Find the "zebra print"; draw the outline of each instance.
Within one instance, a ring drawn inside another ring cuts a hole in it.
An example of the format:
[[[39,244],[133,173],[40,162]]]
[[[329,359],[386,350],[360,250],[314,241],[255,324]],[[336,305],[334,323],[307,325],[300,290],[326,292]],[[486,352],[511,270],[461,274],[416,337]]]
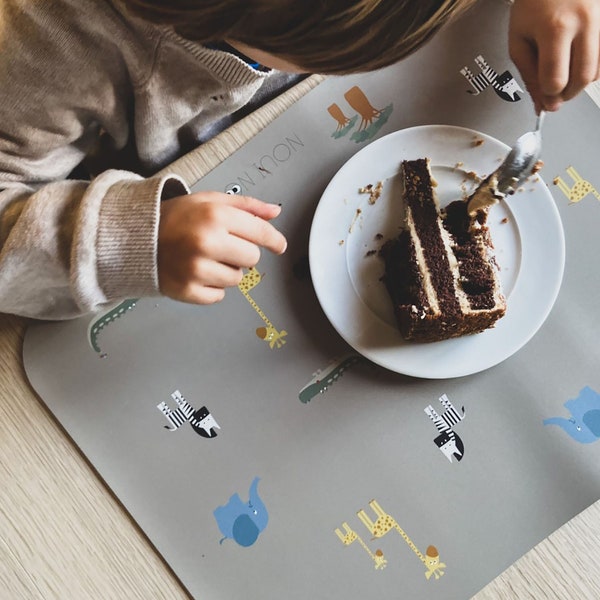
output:
[[[475,91],[471,90],[467,90],[469,94],[478,95],[488,87],[491,83],[483,72],[478,73],[480,74],[475,75],[465,66],[460,72],[467,79],[474,89]]]
[[[445,410],[441,415],[436,412],[434,408],[430,405],[424,409],[424,411],[432,421],[440,433],[443,433],[450,430],[458,423],[464,419],[465,415],[465,410],[463,406],[461,409],[461,413],[459,413],[448,398],[446,394],[443,394],[439,399],[440,402]]]
[[[506,101],[515,102],[521,99],[518,92],[524,92],[515,79],[509,71],[505,71],[499,75],[486,61],[480,54],[475,58],[475,62],[481,71],[476,75],[466,66],[462,68],[460,72],[472,86],[473,90],[467,90],[467,92],[474,95],[478,95],[488,87],[491,86],[499,97]]]
[[[184,398],[178,390],[177,390],[171,394],[171,398],[177,403],[178,407],[175,411],[170,409],[166,402],[162,402],[156,406],[165,416],[172,426],[172,427],[165,425],[164,427],[170,431],[175,431],[183,424],[191,420],[195,410]]]

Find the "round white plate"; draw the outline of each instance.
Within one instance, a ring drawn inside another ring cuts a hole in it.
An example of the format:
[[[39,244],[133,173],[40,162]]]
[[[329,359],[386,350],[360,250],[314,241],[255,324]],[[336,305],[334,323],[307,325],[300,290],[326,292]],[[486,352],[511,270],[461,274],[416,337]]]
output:
[[[405,342],[398,331],[387,291],[380,279],[384,271],[383,261],[376,254],[383,242],[398,235],[402,221],[402,186],[399,176],[400,161],[429,157],[434,178],[438,181],[437,193],[442,206],[469,193],[475,186],[471,173],[482,177],[496,170],[510,148],[493,137],[462,127],[431,125],[411,128],[392,133],[368,145],[351,158],[336,174],[324,192],[314,216],[309,240],[309,257],[312,280],[321,306],[336,330],[355,350],[374,362],[395,372],[422,378],[451,378],[475,373],[493,366],[508,358],[530,340],[546,319],[557,297],[563,276],[565,253],[564,235],[559,214],[549,190],[539,176],[530,177],[521,190],[490,210],[488,221],[494,243],[507,305],[506,315],[491,329],[479,334],[432,343]],[[359,193],[359,188],[383,181],[382,196],[373,204],[369,202],[369,194]]]

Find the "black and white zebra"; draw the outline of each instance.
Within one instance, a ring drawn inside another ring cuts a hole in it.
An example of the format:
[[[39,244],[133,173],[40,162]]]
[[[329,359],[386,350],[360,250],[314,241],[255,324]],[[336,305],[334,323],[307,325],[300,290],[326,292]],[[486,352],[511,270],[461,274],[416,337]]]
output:
[[[177,403],[178,409],[172,410],[164,400],[156,406],[168,420],[171,426],[163,426],[170,431],[176,431],[179,427],[185,423],[190,423],[194,431],[203,437],[208,438],[213,438],[217,436],[216,429],[221,429],[208,409],[204,406],[197,410],[186,401],[178,389],[171,394],[171,398]]]
[[[431,419],[440,433],[450,430],[458,423],[464,419],[465,415],[465,410],[463,406],[459,413],[448,398],[446,394],[443,394],[439,399],[444,409],[441,415],[436,412],[432,405],[430,405],[423,410]]]
[[[436,412],[432,405],[427,406],[424,410],[436,427],[440,435],[433,440],[436,445],[448,459],[451,463],[453,455],[459,462],[463,458],[464,452],[464,444],[458,435],[453,431],[453,427],[465,418],[465,410],[463,406],[460,412],[458,412],[445,393],[439,399],[444,409],[441,415]]]
[[[505,71],[500,75],[493,69],[481,55],[475,57],[475,62],[481,71],[476,75],[466,66],[462,68],[460,72],[472,86],[474,90],[468,90],[469,94],[478,95],[487,88],[491,86],[499,97],[507,101],[514,102],[520,100],[519,92],[524,93],[516,80],[509,71]]]
[[[171,410],[167,403],[163,401],[156,406],[165,416],[171,425],[171,427],[166,425],[164,427],[170,431],[175,431],[182,425],[190,421],[194,414],[195,408],[188,403],[178,390],[177,390],[171,394],[171,398],[175,401],[178,406],[176,410]]]

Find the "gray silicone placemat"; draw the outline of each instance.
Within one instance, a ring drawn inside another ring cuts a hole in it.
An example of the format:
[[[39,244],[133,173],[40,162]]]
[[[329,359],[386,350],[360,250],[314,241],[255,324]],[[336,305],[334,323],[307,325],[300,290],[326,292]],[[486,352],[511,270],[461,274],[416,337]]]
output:
[[[313,212],[326,184],[346,160],[373,139],[399,129],[429,123],[460,125],[487,133],[509,144],[534,123],[533,110],[514,77],[505,44],[507,8],[501,1],[484,3],[404,63],[377,73],[327,79],[200,182],[193,189],[233,189],[284,205],[277,223],[290,240],[284,257],[264,255],[244,290],[230,290],[222,303],[205,308],[159,299],[132,300],[98,315],[69,322],[33,326],[26,332],[24,366],[34,388],[194,596],[201,599],[262,598],[468,598],[545,537],[599,498],[600,377],[597,371],[600,325],[596,306],[600,281],[593,259],[598,250],[599,180],[597,169],[599,113],[593,102],[583,94],[546,120],[543,175],[559,207],[567,244],[566,272],[558,301],[544,326],[525,347],[497,367],[468,377],[443,380],[414,379],[387,371],[360,358],[341,339],[321,312],[306,267],[308,235]],[[442,452],[443,434],[461,440],[455,455]],[[428,415],[432,409],[447,419],[439,429]]]

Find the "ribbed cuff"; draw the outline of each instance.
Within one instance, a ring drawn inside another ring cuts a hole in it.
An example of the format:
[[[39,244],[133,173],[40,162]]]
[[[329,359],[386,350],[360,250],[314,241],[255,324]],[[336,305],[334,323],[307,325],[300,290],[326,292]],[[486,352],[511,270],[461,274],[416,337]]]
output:
[[[189,190],[183,180],[175,176],[171,175],[135,181],[128,180],[113,184],[107,191],[100,210],[99,228],[96,247],[98,284],[108,299],[118,298],[152,296],[159,296],[157,261],[158,230],[161,201],[177,196],[187,194]]]

